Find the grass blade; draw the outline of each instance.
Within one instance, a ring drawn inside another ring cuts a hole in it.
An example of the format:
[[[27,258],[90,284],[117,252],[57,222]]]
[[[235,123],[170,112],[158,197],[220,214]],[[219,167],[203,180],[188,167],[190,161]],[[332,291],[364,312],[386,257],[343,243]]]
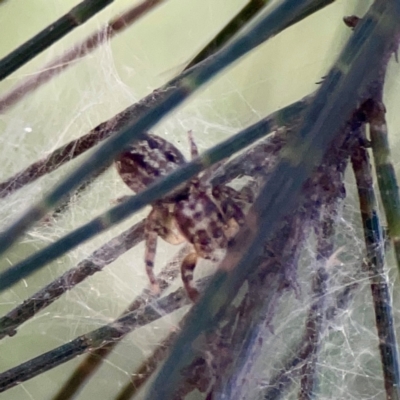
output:
[[[205,333],[213,330],[250,272],[254,269],[253,262],[260,252],[265,239],[270,237],[283,217],[295,206],[303,184],[310,175],[314,166],[318,165],[332,141],[338,134],[340,129],[349,118],[359,102],[370,97],[371,83],[385,71],[387,62],[391,54],[397,47],[400,34],[400,27],[398,23],[400,16],[400,3],[393,1],[376,1],[358,25],[335,65],[330,72],[307,111],[298,133],[289,145],[284,155],[248,215],[246,225],[238,234],[236,244],[231,247],[201,299],[191,310],[186,323],[171,352],[146,396],[148,400],[159,397],[168,400],[173,398],[175,390],[180,384],[182,377],[180,371],[191,363],[195,358]]]
[[[392,302],[389,285],[388,278],[384,270],[385,260],[382,230],[377,212],[375,195],[372,183],[372,177],[368,154],[364,147],[358,146],[354,151],[352,158],[353,169],[356,179],[359,196],[361,215],[367,252],[368,262],[366,266],[369,273],[370,282],[375,312],[375,317],[379,340],[379,347],[384,379],[384,384],[386,392],[386,398],[396,400],[400,399],[400,382],[399,359],[394,320]]]
[[[66,14],[32,38],[5,57],[0,60],[0,81],[8,76],[48,47],[77,27],[84,23],[98,12],[113,2],[115,0],[85,0],[73,8]]]
[[[244,148],[277,128],[277,123],[283,124],[297,118],[307,103],[297,102],[279,111],[274,115],[251,126],[241,132],[204,153],[198,158],[187,164],[180,169],[152,185],[147,189],[129,200],[111,209],[90,222],[65,236],[56,242],[43,249],[0,274],[0,290],[5,289],[25,276],[27,276],[81,243],[109,228],[143,207],[168,193],[171,190],[208,167]]]
[[[166,86],[172,88],[166,96],[163,102],[140,117],[132,126],[128,127],[109,139],[87,160],[63,181],[58,185],[41,201],[28,210],[13,224],[5,231],[0,234],[0,254],[9,248],[23,232],[44,216],[49,210],[57,205],[67,193],[77,187],[81,182],[89,177],[98,169],[109,162],[129,143],[139,138],[142,132],[147,131],[215,75],[255,47],[264,41],[278,33],[292,22],[297,20],[314,1],[308,0],[286,0],[271,11],[267,10],[261,14],[227,46],[211,57],[199,64],[198,68],[189,70],[181,76],[169,82]],[[94,226],[95,230],[102,226]]]
[[[0,97],[0,114],[23,98],[24,96],[33,91],[56,75],[74,65],[73,61],[81,58],[93,51],[100,45],[128,27],[134,22],[160,4],[167,0],[145,0],[141,3],[134,6],[116,18],[112,20],[105,26],[92,34],[83,41],[67,51],[61,56],[48,63],[43,66],[31,76],[26,78],[21,81],[8,92]]]

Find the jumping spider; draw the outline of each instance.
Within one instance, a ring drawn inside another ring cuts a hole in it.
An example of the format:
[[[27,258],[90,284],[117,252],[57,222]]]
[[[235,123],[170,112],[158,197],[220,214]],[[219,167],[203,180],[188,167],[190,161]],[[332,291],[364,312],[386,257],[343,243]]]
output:
[[[194,302],[198,296],[198,291],[192,286],[193,272],[199,257],[206,259],[217,261],[220,250],[225,249],[244,220],[243,208],[252,201],[252,194],[247,187],[239,192],[230,187],[224,185],[213,187],[207,182],[209,177],[209,170],[180,186],[167,196],[152,204],[152,210],[146,219],[145,232],[145,259],[146,271],[154,290],[158,291],[158,286],[153,269],[158,235],[171,244],[178,244],[186,240],[193,245],[193,251],[184,258],[181,265],[181,274],[185,289],[190,299]],[[186,162],[185,158],[175,146],[160,137],[150,134],[144,134],[141,139],[128,147],[115,160],[117,171],[126,185],[136,193],[140,192],[153,182],[177,169]],[[198,150],[190,131],[189,140],[192,158],[198,157]]]

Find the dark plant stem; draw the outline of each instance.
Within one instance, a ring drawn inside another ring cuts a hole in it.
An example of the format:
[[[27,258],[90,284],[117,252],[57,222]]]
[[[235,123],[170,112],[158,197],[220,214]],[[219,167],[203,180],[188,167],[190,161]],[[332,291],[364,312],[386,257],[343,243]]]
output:
[[[83,360],[53,398],[53,400],[65,400],[70,399],[77,394],[82,387],[98,369],[111,352],[115,349],[120,340],[117,339],[112,342],[108,342],[104,345],[93,351]],[[160,289],[160,297],[179,274],[179,267],[183,259],[190,249],[190,246],[185,246],[174,256],[173,260],[165,266],[157,277]],[[154,354],[139,367],[139,376],[132,376],[132,382],[138,382],[134,385],[144,384],[145,380],[143,374],[150,372],[151,367],[155,361],[155,358],[159,359],[165,352],[165,346],[168,346],[175,335],[171,334],[166,341],[156,349]],[[144,307],[147,302],[151,301],[154,297],[149,290],[145,289],[130,305],[121,315],[121,317],[135,311],[140,307]]]
[[[8,76],[30,60],[74,29],[84,23],[93,16],[115,0],[85,0],[73,8],[66,14],[8,55],[0,60],[0,81]]]
[[[59,57],[41,67],[37,72],[21,81],[7,93],[0,97],[0,114],[23,98],[28,94],[47,82],[53,77],[75,64],[73,61],[81,58],[93,51],[103,43],[121,32],[147,13],[160,4],[167,0],[144,0],[143,2],[131,8],[116,18],[110,21],[109,24],[92,34],[83,41],[72,48]]]
[[[0,393],[60,365],[80,355],[104,346],[108,343],[121,340],[127,334],[133,330],[146,325],[186,305],[190,304],[190,300],[186,296],[185,290],[181,288],[161,299],[150,302],[135,311],[117,319],[112,323],[78,337],[68,343],[56,348],[18,366],[0,374]]]
[[[115,400],[128,400],[135,396],[156,370],[167,355],[169,350],[179,331],[173,331],[168,336],[168,337],[161,342],[154,351],[140,366],[131,376],[130,382],[126,384],[115,398]],[[55,400],[65,400],[60,398]]]
[[[391,296],[390,292],[388,278],[384,270],[385,261],[384,252],[384,245],[382,235],[382,230],[377,211],[370,164],[368,154],[366,150],[363,146],[357,146],[354,150],[352,157],[352,163],[357,185],[359,196],[361,215],[363,226],[368,260],[367,267],[369,273],[371,289],[375,311],[376,325],[378,333],[380,354],[383,371],[384,383],[387,400],[396,400],[400,399],[400,384],[399,357],[395,330]]]
[[[301,340],[294,350],[290,351],[290,355],[282,363],[284,366],[269,380],[267,384],[263,385],[265,388],[261,390],[261,398],[265,400],[278,400],[284,397],[289,387],[295,383],[295,379],[299,374],[300,367],[309,361],[310,358],[313,353],[313,348],[310,344],[309,335],[306,328]],[[329,308],[329,315],[325,316],[332,322],[338,313],[338,311],[342,311],[348,309],[350,303],[359,287],[359,279],[357,278],[351,283],[346,285],[344,289],[337,294],[335,303],[336,305]]]
[[[95,251],[91,256],[77,264],[77,266],[71,269],[51,283],[33,295],[0,319],[0,340],[7,336],[13,336],[17,333],[16,329],[42,310],[50,305],[65,293],[70,290],[90,276],[100,271],[106,266],[114,261],[120,256],[143,240],[145,222],[142,220]]]
[[[87,180],[83,182],[72,192],[68,193],[60,204],[55,208],[51,214],[44,217],[44,220],[48,219],[51,224],[51,219],[56,219],[69,209],[73,201],[77,200],[80,197],[89,189],[96,179],[100,177],[104,173],[105,173],[108,168],[108,165],[99,170],[92,176]]]
[[[356,28],[334,67],[330,71],[305,114],[298,132],[288,144],[280,161],[247,216],[245,224],[236,236],[234,244],[230,247],[218,270],[203,295],[190,311],[185,324],[168,358],[161,368],[146,397],[147,400],[160,396],[166,400],[173,399],[176,388],[180,386],[182,379],[181,371],[192,363],[200,349],[194,349],[192,343],[202,341],[205,334],[213,332],[249,274],[254,271],[256,258],[261,255],[263,243],[276,231],[278,225],[286,215],[298,205],[298,199],[303,185],[311,175],[313,169],[325,156],[330,144],[338,137],[345,122],[349,120],[359,104],[370,97],[371,83],[386,70],[386,66],[390,56],[397,47],[400,34],[400,4],[395,1],[381,1],[375,2]]]
[[[300,372],[300,389],[298,395],[298,400],[308,400],[314,398],[318,384],[318,374],[317,369],[318,357],[321,345],[324,329],[328,275],[328,268],[334,267],[337,262],[333,251],[334,247],[334,236],[335,232],[334,225],[336,221],[337,213],[337,204],[333,204],[333,208],[329,205],[325,205],[323,215],[323,220],[320,227],[317,227],[316,232],[318,242],[317,247],[317,251],[316,270],[313,275],[312,280],[312,295],[311,306],[306,320],[305,333],[305,341],[308,347],[307,352],[308,353]]]
[[[116,206],[85,225],[68,234],[61,239],[41,250],[7,270],[0,275],[0,290],[5,288],[59,257],[78,245],[104,231],[145,206],[164,196],[173,189],[212,165],[237,152],[261,138],[276,128],[274,117],[260,122],[246,129],[204,153],[199,157],[183,166],[173,173],[151,185],[146,190]],[[287,118],[291,115],[297,120],[299,108],[303,109],[305,103],[295,103],[285,109],[285,113],[279,115]]]
[[[266,7],[270,0],[249,0],[249,2],[229,23],[213,40],[208,43],[205,47],[190,63],[185,69],[191,68],[195,64],[203,59],[208,57],[216,52],[226,44],[234,35],[239,30],[248,23],[265,7]],[[322,1],[318,1],[310,2],[299,16],[288,24],[286,28],[301,20],[305,17],[332,3],[337,0],[326,0]]]
[[[11,245],[17,241],[20,235],[57,205],[67,193],[73,190],[83,181],[92,175],[99,169],[110,162],[129,143],[139,140],[141,136],[207,82],[219,72],[260,44],[278,33],[283,29],[298,19],[300,15],[304,15],[312,0],[286,0],[270,11],[264,13],[250,29],[241,33],[227,46],[214,55],[205,60],[196,67],[188,70],[183,74],[169,82],[165,87],[172,87],[165,99],[162,103],[148,110],[136,123],[125,128],[110,138],[94,152],[92,156],[85,161],[73,172],[51,190],[43,199],[32,206],[10,226],[0,234],[0,253],[5,252]],[[372,25],[368,27],[367,31],[375,30],[378,21],[374,21]],[[375,36],[384,37],[384,33]],[[318,3],[324,3],[324,0],[319,0]],[[388,20],[388,24],[390,30],[391,24]],[[359,83],[360,79],[355,79]]]
[[[390,148],[388,138],[388,133],[385,115],[386,110],[382,100],[382,93],[380,90],[379,94],[369,101],[365,106],[370,129],[369,130],[372,149],[378,184],[388,226],[388,230],[389,236],[393,244],[398,269],[400,272],[400,200],[399,189],[394,167],[391,160]]]
[[[268,4],[270,0],[249,0],[248,4],[217,34],[198,54],[185,68],[185,70],[190,68],[210,56],[216,52],[222,47],[244,26],[264,7]]]
[[[89,150],[97,144],[111,136],[130,123],[135,121],[149,109],[163,101],[165,94],[159,91],[155,91],[152,97],[148,97],[126,109],[109,120],[102,123],[92,130],[83,136],[64,145],[55,150],[46,157],[32,164],[0,184],[0,198],[4,198],[14,193],[26,185],[31,183],[41,177],[54,171],[63,165]],[[281,127],[291,127],[296,120],[300,120],[302,113],[310,102],[312,97],[308,96],[268,116],[257,123],[247,128],[250,133],[254,130],[265,129],[266,134],[272,130]]]

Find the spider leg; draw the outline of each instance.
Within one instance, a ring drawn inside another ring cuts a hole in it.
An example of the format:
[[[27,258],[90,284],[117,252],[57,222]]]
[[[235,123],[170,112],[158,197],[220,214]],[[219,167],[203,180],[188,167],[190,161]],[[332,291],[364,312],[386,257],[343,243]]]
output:
[[[125,195],[123,196],[116,198],[118,199],[111,200],[111,204],[118,205],[116,204],[120,204],[126,201],[132,197],[131,195]]]
[[[152,286],[153,291],[158,294],[159,288],[154,272],[154,264],[157,247],[157,239],[160,235],[163,239],[172,244],[178,244],[184,241],[185,238],[177,234],[170,228],[172,219],[170,215],[168,205],[156,204],[146,219],[145,230],[145,260],[146,272]]]
[[[193,135],[193,133],[190,129],[188,132],[188,138],[190,147],[191,155],[191,159],[193,159],[199,156],[199,153],[197,145],[195,142]]]
[[[213,188],[212,193],[214,197],[219,203],[222,211],[227,221],[232,219],[236,221],[238,225],[243,225],[245,218],[242,208],[240,192],[238,192],[234,189],[227,186],[222,187],[217,187]]]
[[[180,244],[186,240],[185,237],[180,234],[177,227],[169,204],[157,203],[159,204],[153,205],[153,209],[149,216],[152,221],[152,229],[157,232],[158,236],[162,237],[165,241],[171,244],[175,245]]]
[[[153,293],[159,293],[159,286],[154,273],[154,263],[157,245],[157,240],[158,234],[153,230],[149,230],[146,225],[145,240],[145,260],[146,272],[150,282],[152,286]]]
[[[192,160],[200,155],[199,154],[198,148],[193,136],[193,132],[191,130],[189,131],[188,132],[188,137],[191,153],[191,158]],[[222,160],[206,170],[202,175],[202,181],[207,181],[211,176],[211,175],[226,161]]]
[[[164,221],[163,225],[159,227],[159,235],[167,242],[171,244],[176,245],[183,243],[187,240],[180,231],[174,217],[173,211],[175,204],[170,208],[168,205],[168,210],[164,212],[163,221]]]
[[[194,302],[198,299],[199,293],[197,289],[192,286],[193,278],[193,273],[196,266],[198,257],[197,253],[191,253],[186,256],[182,262],[181,267],[181,275],[184,286],[185,289],[189,298]]]
[[[158,235],[160,236],[168,243],[173,245],[177,245],[182,243],[187,240],[182,235],[175,232],[171,229],[167,228],[164,232],[165,233]]]
[[[158,293],[160,289],[158,285],[156,277],[154,274],[154,261],[156,256],[157,246],[157,240],[158,234],[157,230],[158,220],[158,211],[155,207],[150,213],[146,219],[145,232],[145,253],[144,257],[146,268],[146,272],[152,286],[152,290],[156,293]]]
[[[256,194],[259,191],[257,182],[254,180],[250,180],[247,184],[242,187],[238,192],[238,196],[237,200],[240,201],[244,202],[246,205],[253,204],[255,200]]]

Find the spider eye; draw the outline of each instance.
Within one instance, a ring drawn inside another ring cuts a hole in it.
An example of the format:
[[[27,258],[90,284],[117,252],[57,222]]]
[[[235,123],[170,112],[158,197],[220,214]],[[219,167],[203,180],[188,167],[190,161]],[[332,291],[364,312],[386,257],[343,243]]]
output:
[[[166,156],[167,160],[172,162],[176,162],[176,158],[174,154],[170,152],[167,152],[165,156]]]
[[[149,136],[147,139],[148,147],[149,145],[150,149],[155,149],[159,148],[159,144],[157,140],[152,137]]]

